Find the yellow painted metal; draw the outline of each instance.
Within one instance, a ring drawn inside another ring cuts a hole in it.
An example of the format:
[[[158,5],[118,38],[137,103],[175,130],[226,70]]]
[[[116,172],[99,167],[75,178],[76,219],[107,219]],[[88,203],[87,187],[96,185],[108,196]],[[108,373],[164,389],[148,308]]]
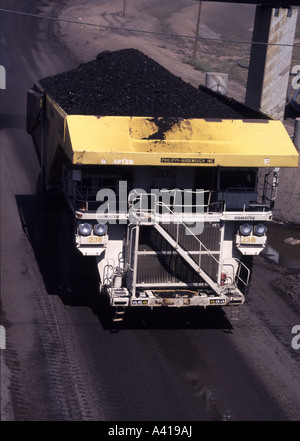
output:
[[[234,120],[226,120],[212,121],[201,119],[164,120],[160,118],[103,116],[67,115],[65,127],[65,151],[74,164],[160,165],[199,166],[250,167],[297,167],[299,155],[281,121],[271,120],[252,121]]]

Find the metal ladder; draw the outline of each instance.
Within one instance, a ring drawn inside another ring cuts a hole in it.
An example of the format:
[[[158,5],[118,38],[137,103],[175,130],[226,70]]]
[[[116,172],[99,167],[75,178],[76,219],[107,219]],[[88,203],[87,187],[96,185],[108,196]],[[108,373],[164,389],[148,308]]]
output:
[[[125,307],[123,306],[117,306],[115,310],[115,315],[113,319],[113,322],[119,322],[123,321],[123,320],[125,313]]]
[[[240,319],[240,306],[238,305],[234,306],[231,306],[231,311],[230,320],[233,321],[239,321]]]

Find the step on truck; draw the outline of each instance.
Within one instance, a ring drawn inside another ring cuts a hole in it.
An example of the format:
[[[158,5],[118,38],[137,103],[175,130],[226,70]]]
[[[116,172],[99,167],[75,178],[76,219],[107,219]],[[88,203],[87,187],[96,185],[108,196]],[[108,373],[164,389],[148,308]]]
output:
[[[59,240],[61,247],[59,262],[64,271],[59,281],[61,290],[72,290],[72,268],[70,255],[66,251],[70,245],[74,252],[93,261],[99,277],[99,292],[108,296],[110,305],[115,310],[115,320],[121,320],[127,308],[188,307],[234,307],[244,304],[246,291],[251,277],[252,258],[260,253],[266,245],[268,222],[272,221],[272,212],[279,180],[279,169],[283,167],[298,167],[298,154],[281,121],[274,120],[235,101],[200,86],[201,92],[237,111],[241,118],[185,118],[180,115],[135,115],[71,114],[62,108],[40,81],[28,91],[27,110],[27,131],[32,137],[40,163],[44,192],[55,192],[63,197],[66,211],[62,216]],[[80,277],[81,268],[77,268],[75,276]]]

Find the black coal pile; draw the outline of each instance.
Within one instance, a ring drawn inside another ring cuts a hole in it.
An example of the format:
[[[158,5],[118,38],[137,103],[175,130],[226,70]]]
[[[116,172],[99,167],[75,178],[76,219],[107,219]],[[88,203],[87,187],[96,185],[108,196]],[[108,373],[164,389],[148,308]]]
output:
[[[95,60],[80,65],[75,69],[68,72],[45,78],[40,82],[47,91],[68,114],[77,114],[106,116],[131,116],[160,117],[241,119],[242,115],[224,103],[204,91],[197,89],[171,73],[156,62],[138,50],[132,49],[126,49],[113,52],[106,51],[99,54]]]

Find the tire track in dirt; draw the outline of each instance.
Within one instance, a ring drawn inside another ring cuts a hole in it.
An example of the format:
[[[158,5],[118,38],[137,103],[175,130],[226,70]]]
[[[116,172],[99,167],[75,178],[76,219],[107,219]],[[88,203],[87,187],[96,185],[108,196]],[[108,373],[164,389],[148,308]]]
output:
[[[54,420],[65,420],[72,421],[81,420],[85,421],[94,419],[93,411],[91,407],[85,380],[82,376],[77,364],[76,354],[72,352],[72,339],[74,338],[71,327],[66,324],[63,307],[58,297],[49,295],[46,291],[44,285],[43,280],[38,270],[37,263],[33,257],[30,245],[24,234],[22,244],[24,264],[32,284],[35,288],[34,294],[39,308],[38,315],[38,325],[41,341],[44,351],[46,374],[49,384],[49,389],[52,395],[49,401],[53,406]],[[26,409],[26,406],[22,406],[22,400],[20,397],[18,405],[21,409]],[[18,378],[18,373],[14,368],[14,375]],[[21,417],[26,420],[26,414]],[[18,383],[17,379],[14,383]]]

